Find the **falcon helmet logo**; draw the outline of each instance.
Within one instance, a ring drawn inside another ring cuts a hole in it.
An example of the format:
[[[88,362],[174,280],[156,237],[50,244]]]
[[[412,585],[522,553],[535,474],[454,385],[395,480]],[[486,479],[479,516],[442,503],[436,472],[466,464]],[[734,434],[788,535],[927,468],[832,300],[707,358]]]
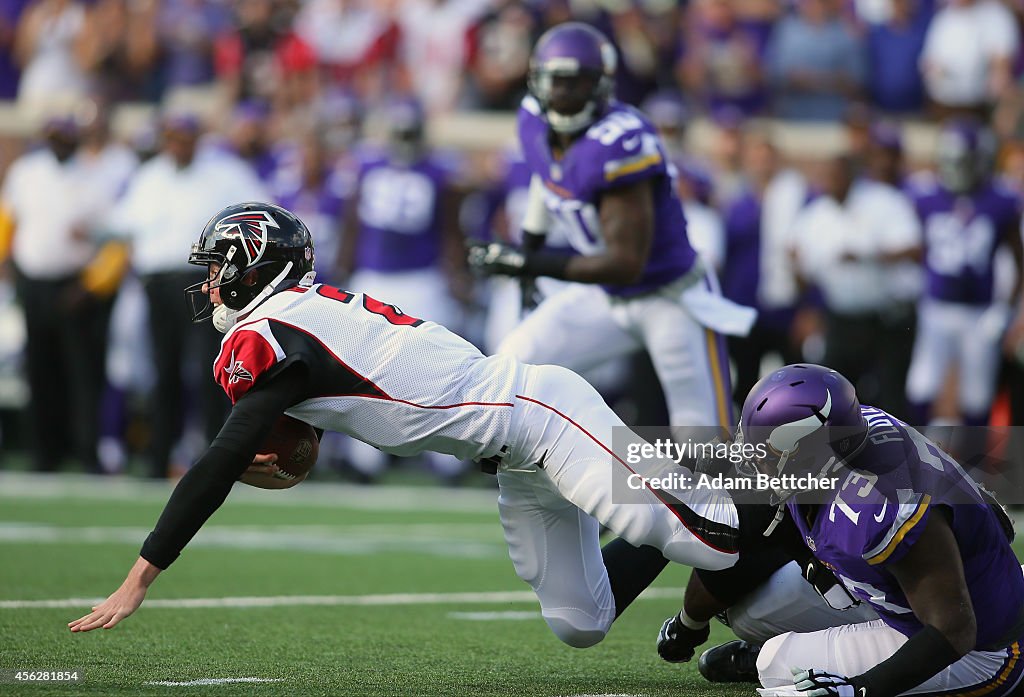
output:
[[[269,228],[281,228],[268,211],[244,211],[225,217],[216,224],[215,231],[219,233],[225,238],[237,238],[241,243],[241,247],[246,256],[246,267],[251,266],[261,259],[267,246]]]

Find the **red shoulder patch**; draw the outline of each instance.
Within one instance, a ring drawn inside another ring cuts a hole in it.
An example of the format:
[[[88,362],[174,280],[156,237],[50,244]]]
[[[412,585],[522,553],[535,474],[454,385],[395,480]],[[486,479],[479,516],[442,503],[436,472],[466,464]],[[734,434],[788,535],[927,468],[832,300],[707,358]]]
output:
[[[255,384],[257,379],[277,362],[276,352],[269,342],[258,332],[243,329],[235,332],[223,346],[214,366],[215,378],[227,394],[233,405]]]

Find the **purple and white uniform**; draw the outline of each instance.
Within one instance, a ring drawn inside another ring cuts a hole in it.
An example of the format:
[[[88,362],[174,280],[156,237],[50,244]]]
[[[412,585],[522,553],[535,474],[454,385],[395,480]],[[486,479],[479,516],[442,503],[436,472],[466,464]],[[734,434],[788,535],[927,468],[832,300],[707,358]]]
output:
[[[755,313],[721,298],[713,271],[705,270],[687,237],[686,222],[664,148],[648,118],[635,108],[612,101],[597,120],[557,158],[550,148],[549,126],[536,99],[524,98],[518,116],[519,141],[530,174],[541,178],[545,185],[545,203],[550,219],[564,231],[572,247],[581,255],[598,255],[605,251],[599,216],[600,199],[610,191],[644,181],[650,182],[653,204],[653,233],[648,260],[640,279],[634,283],[612,286],[574,284],[547,299],[504,341],[499,350],[528,363],[556,363],[582,372],[615,357],[646,347],[665,390],[673,426],[718,426],[731,431],[732,421],[728,367],[721,333],[746,335]]]
[[[386,151],[365,152],[357,166],[357,198],[354,202],[358,221],[354,272],[350,285],[362,292],[388,298],[408,313],[455,328],[459,326],[457,309],[448,292],[448,286],[440,267],[443,243],[442,214],[443,193],[452,175],[452,167],[440,156],[428,155],[411,164],[399,162]]]
[[[920,425],[926,425],[930,404],[940,392],[951,363],[959,368],[959,404],[962,418],[969,424],[986,423],[995,388],[999,361],[999,344],[1009,316],[1005,298],[999,298],[997,291],[997,258],[1009,236],[1018,234],[1020,219],[1020,201],[1016,194],[992,179],[970,194],[958,195],[943,187],[937,179],[925,175],[916,177],[909,188],[924,229],[926,288],[919,310],[919,324],[907,385],[907,397],[915,409],[913,418]]]
[[[852,468],[861,463],[871,471],[842,471],[832,500],[820,506],[812,522],[808,522],[808,508],[792,501],[787,505],[803,538],[814,555],[838,576],[850,593],[876,610],[879,620],[804,634],[782,634],[766,643],[757,661],[762,681],[767,688],[793,681],[787,666],[811,667],[849,676],[860,674],[889,657],[911,636],[923,628],[889,567],[904,556],[917,541],[929,520],[940,508],[947,512],[959,549],[977,623],[976,649],[908,694],[950,694],[962,692],[997,696],[1015,694],[1024,677],[1024,661],[1020,660],[1020,639],[1024,637],[1024,574],[996,514],[961,467],[931,441],[882,410],[867,406],[860,408],[869,425],[866,448],[851,463]]]
[[[696,254],[686,235],[686,221],[668,171],[670,164],[655,129],[644,114],[633,107],[613,102],[603,116],[557,160],[552,153],[548,137],[548,126],[534,100],[528,96],[520,107],[518,118],[519,139],[530,173],[541,175],[550,194],[546,201],[549,211],[563,224],[573,248],[583,255],[600,253],[604,248],[598,217],[598,204],[605,191],[647,179],[653,180],[654,228],[649,260],[642,277],[637,283],[621,286],[604,286],[609,294],[626,297],[647,293],[679,279],[693,268]]]

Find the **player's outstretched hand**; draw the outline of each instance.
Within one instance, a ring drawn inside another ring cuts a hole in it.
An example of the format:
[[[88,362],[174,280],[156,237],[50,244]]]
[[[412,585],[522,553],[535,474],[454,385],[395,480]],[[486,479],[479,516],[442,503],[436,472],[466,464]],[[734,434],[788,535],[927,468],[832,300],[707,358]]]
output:
[[[92,612],[68,624],[71,632],[84,632],[99,628],[110,629],[117,625],[120,621],[134,613],[143,602],[147,589],[132,583],[126,579],[124,584],[104,601],[93,608]]]
[[[67,624],[71,632],[84,632],[99,628],[109,629],[114,627],[122,620],[134,613],[142,603],[149,586],[162,570],[140,556],[121,586],[103,602],[92,608],[92,612]]]
[[[819,670],[792,668],[795,689],[810,697],[864,697],[861,693],[857,692],[854,684],[849,678]]]

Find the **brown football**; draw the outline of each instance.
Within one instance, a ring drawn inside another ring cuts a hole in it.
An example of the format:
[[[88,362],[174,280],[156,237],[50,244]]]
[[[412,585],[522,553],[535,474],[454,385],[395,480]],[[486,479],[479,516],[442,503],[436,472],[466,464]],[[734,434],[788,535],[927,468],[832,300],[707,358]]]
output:
[[[286,415],[282,415],[258,450],[258,454],[275,453],[278,457],[277,465],[280,470],[273,477],[284,480],[290,480],[307,474],[315,464],[318,456],[319,442],[312,426]]]

